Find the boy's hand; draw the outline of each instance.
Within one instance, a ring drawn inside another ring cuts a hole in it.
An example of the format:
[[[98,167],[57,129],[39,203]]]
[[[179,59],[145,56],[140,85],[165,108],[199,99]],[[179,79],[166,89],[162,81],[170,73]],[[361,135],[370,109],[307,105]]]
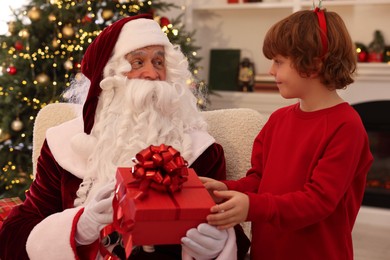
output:
[[[226,229],[234,226],[242,222],[246,221],[249,209],[249,197],[245,194],[240,192],[234,191],[214,191],[214,195],[220,200],[227,200],[220,204],[216,205],[211,208],[211,212],[214,213],[207,216],[208,224],[212,225],[217,226],[218,229]]]
[[[209,192],[213,199],[215,203],[219,203],[222,202],[222,199],[214,195],[214,191],[224,191],[228,190],[227,186],[224,183],[211,178],[205,177],[199,177],[200,181],[201,180],[205,187]]]

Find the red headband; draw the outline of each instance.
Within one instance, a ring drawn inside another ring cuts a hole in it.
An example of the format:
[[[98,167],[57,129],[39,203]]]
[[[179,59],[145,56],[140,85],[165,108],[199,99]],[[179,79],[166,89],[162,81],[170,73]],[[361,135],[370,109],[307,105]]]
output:
[[[321,30],[321,40],[323,48],[323,52],[322,57],[327,53],[328,49],[327,32],[327,28],[325,14],[323,10],[322,10],[318,7],[317,6],[314,10],[317,16],[319,25]]]

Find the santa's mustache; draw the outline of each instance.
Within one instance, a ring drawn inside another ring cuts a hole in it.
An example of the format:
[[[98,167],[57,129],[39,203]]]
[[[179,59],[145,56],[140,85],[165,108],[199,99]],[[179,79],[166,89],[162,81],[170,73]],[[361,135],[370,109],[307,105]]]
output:
[[[101,86],[103,90],[102,97],[107,100],[103,100],[105,107],[110,107],[109,111],[111,112],[115,111],[120,112],[123,108],[130,109],[133,113],[138,114],[143,112],[148,109],[152,109],[164,115],[169,116],[176,112],[180,105],[180,99],[183,94],[177,86],[163,81],[154,81],[138,79],[128,79],[125,77],[113,76],[115,77],[109,77],[102,81]]]

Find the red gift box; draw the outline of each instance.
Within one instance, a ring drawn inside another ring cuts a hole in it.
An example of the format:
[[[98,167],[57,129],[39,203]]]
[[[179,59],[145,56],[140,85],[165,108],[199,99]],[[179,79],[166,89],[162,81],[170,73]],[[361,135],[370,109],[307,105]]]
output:
[[[135,181],[130,168],[118,168],[116,177],[118,187],[117,191],[118,201],[118,207],[122,218],[121,221],[122,228],[129,228],[131,234],[131,238],[124,236],[125,244],[127,239],[132,239],[132,245],[181,244],[180,239],[185,236],[187,230],[196,227],[201,223],[206,222],[206,216],[210,214],[210,209],[215,203],[193,169],[188,169],[188,180],[184,182],[181,190],[173,193],[166,193],[150,189],[148,191],[147,196],[140,199],[135,199],[140,190],[138,186],[130,184]]]
[[[14,207],[23,203],[21,199],[19,197],[16,197],[12,198],[6,198],[0,199],[0,222],[4,221],[10,212]]]

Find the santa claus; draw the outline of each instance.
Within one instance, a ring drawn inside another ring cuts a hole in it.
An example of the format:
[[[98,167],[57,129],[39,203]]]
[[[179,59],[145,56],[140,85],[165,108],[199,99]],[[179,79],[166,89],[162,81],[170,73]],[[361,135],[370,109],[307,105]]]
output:
[[[136,153],[150,145],[166,144],[175,147],[198,175],[219,179],[225,179],[225,162],[222,148],[207,132],[207,125],[196,107],[196,99],[188,85],[191,75],[188,69],[188,62],[178,47],[172,45],[157,23],[146,14],[122,19],[106,28],[89,46],[82,61],[82,77],[74,82],[74,88],[67,92],[67,98],[83,100],[82,112],[78,118],[49,129],[38,160],[36,177],[23,204],[13,210],[0,230],[0,259],[95,259],[104,257],[99,232],[113,220],[112,205],[116,167],[121,166],[133,166],[132,159]],[[178,259],[182,258],[211,259],[232,259],[244,254],[249,246],[240,229],[220,230],[202,223],[199,227],[189,230],[181,245],[146,246],[134,249],[129,259]],[[236,233],[245,246],[237,255]],[[114,250],[113,254],[121,255],[120,242],[108,247]]]

